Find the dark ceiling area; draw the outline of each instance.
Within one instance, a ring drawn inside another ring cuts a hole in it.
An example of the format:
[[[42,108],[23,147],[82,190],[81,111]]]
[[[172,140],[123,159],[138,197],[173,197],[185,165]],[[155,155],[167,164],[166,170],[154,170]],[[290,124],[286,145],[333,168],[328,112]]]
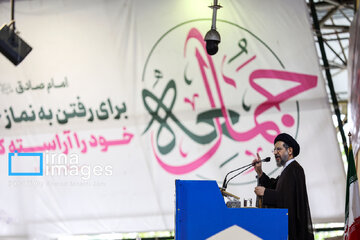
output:
[[[355,0],[306,0],[309,9],[309,13],[312,25],[314,39],[315,41],[320,65],[327,88],[326,88],[334,117],[337,119],[337,123],[334,123],[340,133],[345,151],[347,150],[346,138],[343,126],[347,123],[348,109],[348,102],[350,90],[348,86],[348,56],[351,24],[354,18],[357,7]]]
[[[307,0],[307,2],[309,9],[310,18],[313,24],[313,31],[317,49],[318,49],[319,62],[324,74],[324,79],[328,82],[325,72],[326,68],[330,70],[332,80],[334,84],[334,88],[337,99],[339,101],[341,113],[347,116],[347,103],[349,95],[347,73],[348,51],[349,50],[350,26],[355,14],[356,5],[354,0],[313,0],[315,6],[319,28],[319,31],[315,29],[313,17],[311,13],[311,1]],[[318,35],[321,35],[323,42],[328,62],[328,66],[324,66],[323,57],[319,49]],[[328,88],[329,100],[332,104],[333,100],[330,96],[330,91]]]

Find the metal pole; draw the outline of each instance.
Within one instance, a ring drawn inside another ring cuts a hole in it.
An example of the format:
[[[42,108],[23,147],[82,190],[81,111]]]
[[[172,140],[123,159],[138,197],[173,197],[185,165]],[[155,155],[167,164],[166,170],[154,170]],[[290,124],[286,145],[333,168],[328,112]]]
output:
[[[15,30],[15,21],[14,12],[14,8],[15,0],[11,0],[10,4],[11,2],[11,23],[13,27],[14,32]]]
[[[315,7],[314,2],[313,0],[310,0],[310,5],[314,26],[318,40],[318,43],[322,57],[323,62],[325,69],[326,76],[331,97],[334,109],[335,114],[337,118],[339,129],[341,136],[343,145],[346,154],[348,151],[348,148],[346,138],[344,133],[342,121],[341,120],[339,106],[336,94],[334,88],[332,79],[326,54],[323,39],[321,33],[318,19]],[[345,153],[347,159],[348,161],[348,157]]]
[[[218,1],[216,0],[214,0],[213,6],[210,7],[213,9],[212,24],[211,29],[215,29],[216,31],[216,23],[217,13],[217,9],[221,8],[220,7],[218,4]]]
[[[354,13],[356,13],[358,5],[359,0],[354,0]]]

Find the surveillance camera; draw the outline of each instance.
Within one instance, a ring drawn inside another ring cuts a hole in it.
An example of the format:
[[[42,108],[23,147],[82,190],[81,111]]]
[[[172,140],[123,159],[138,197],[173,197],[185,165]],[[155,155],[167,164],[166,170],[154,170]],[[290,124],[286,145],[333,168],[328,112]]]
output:
[[[213,55],[217,53],[218,49],[218,44],[219,44],[221,40],[220,35],[215,29],[210,29],[206,34],[204,39],[206,42],[206,48],[207,52],[209,55]]]
[[[7,58],[16,66],[27,56],[32,49],[28,44],[15,33],[14,29],[12,29],[7,25],[3,25],[0,29],[0,53],[1,53]]]

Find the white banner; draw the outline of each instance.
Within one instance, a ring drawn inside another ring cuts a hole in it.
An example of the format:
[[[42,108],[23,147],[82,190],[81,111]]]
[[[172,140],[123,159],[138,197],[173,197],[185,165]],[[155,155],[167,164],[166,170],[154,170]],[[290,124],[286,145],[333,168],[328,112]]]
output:
[[[305,169],[313,223],[344,221],[345,176],[322,77],[319,68],[305,2],[294,0],[261,1],[257,0],[219,2],[223,7],[218,12],[217,29],[221,36],[218,53],[213,56],[207,55],[203,38],[211,26],[212,11],[206,1],[135,0],[131,1],[46,1],[34,0],[16,2],[16,24],[21,37],[34,49],[18,67],[0,55],[0,190],[0,234],[4,236],[19,236],[54,237],[65,234],[174,230],[174,179],[213,179],[221,182],[227,172],[251,162],[257,152],[264,158],[272,155],[273,140],[278,133],[287,132],[297,139],[302,149],[297,159]],[[228,190],[242,198],[255,198],[253,191],[256,184],[254,171],[250,169],[230,183]],[[0,22],[9,22],[10,4],[2,2],[0,6]],[[281,172],[273,160],[264,166],[265,171],[273,177]],[[32,160],[22,165],[26,158]]]

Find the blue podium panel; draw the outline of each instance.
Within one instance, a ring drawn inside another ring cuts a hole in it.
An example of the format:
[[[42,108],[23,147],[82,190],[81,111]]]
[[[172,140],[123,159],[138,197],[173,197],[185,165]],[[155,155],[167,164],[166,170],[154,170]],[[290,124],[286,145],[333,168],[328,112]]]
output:
[[[251,208],[227,208],[216,181],[198,181],[176,180],[176,201],[175,224],[175,236],[177,240],[199,240],[206,239],[234,225],[238,226],[262,239],[269,240],[286,240],[288,233],[288,222],[287,209],[273,209]]]

